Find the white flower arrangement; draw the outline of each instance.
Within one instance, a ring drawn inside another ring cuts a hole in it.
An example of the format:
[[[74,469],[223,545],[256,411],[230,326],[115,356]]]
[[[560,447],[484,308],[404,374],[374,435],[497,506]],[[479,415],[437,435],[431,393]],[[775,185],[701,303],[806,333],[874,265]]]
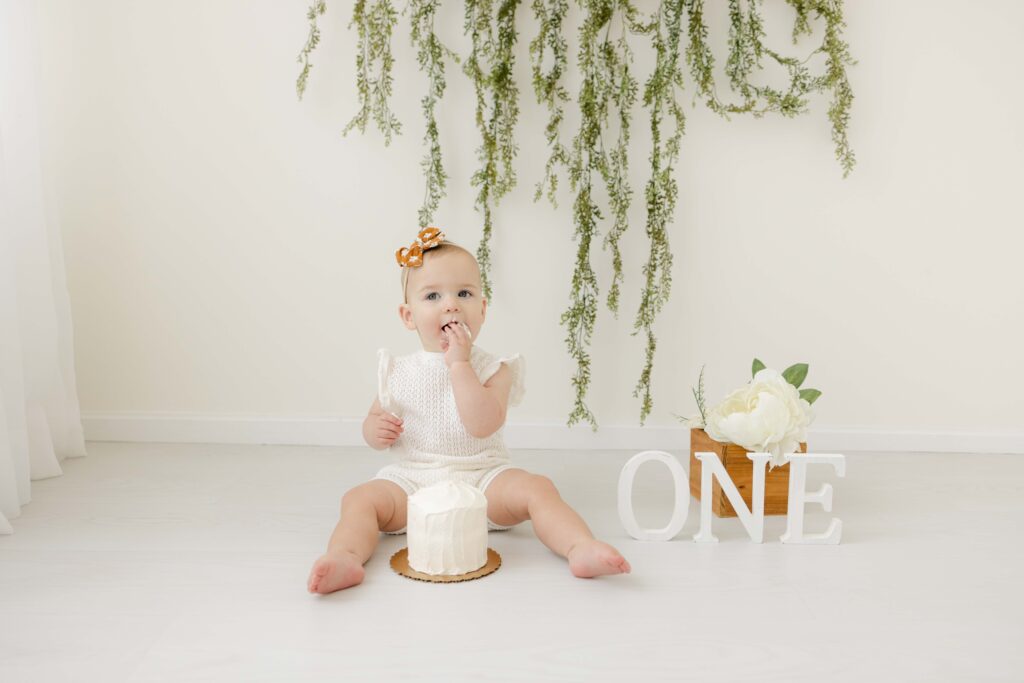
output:
[[[708,411],[705,406],[702,368],[697,388],[693,390],[701,417],[688,420],[694,427],[702,427],[712,439],[721,442],[733,442],[752,452],[769,452],[772,456],[770,467],[785,464],[788,455],[798,450],[801,442],[806,441],[808,427],[815,417],[811,406],[822,393],[816,389],[798,389],[806,378],[809,366],[803,363],[793,365],[781,373],[766,367],[759,359],[753,361],[751,382],[729,394],[723,401]]]

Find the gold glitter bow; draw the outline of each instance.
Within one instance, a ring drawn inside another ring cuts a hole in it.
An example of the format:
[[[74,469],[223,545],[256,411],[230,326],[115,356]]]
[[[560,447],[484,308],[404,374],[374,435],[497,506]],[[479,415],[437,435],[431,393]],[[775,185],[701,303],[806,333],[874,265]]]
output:
[[[435,227],[426,227],[419,232],[415,241],[408,247],[402,247],[396,251],[396,259],[400,267],[422,267],[424,252],[441,244],[445,234]]]

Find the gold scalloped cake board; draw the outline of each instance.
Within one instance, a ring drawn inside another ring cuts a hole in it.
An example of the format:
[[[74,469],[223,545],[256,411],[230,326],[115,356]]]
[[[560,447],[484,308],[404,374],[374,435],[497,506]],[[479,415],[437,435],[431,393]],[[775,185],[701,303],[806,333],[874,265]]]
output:
[[[408,562],[408,546],[396,552],[391,558],[390,563],[393,570],[400,575],[414,580],[437,583],[445,583],[462,582],[477,579],[493,573],[501,566],[501,556],[494,550],[488,547],[487,552],[488,559],[485,565],[475,571],[459,575],[433,575],[419,572],[412,569]]]

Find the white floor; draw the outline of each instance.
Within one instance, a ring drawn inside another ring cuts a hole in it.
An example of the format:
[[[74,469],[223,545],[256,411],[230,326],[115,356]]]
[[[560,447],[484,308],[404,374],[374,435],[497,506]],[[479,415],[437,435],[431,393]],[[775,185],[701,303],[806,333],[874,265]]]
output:
[[[572,578],[564,562],[541,545],[528,525],[489,537],[505,563],[490,577],[462,584],[428,585],[392,574],[387,558],[404,545],[404,537],[384,537],[360,587],[321,598],[305,593],[306,574],[334,525],[340,494],[374,473],[390,456],[365,449],[92,443],[89,457],[65,462],[64,476],[33,483],[33,500],[14,523],[16,534],[0,538],[0,681],[7,683],[53,681],[540,681],[776,680],[793,681],[1024,681],[1024,549],[1024,456],[885,454],[848,454],[847,478],[835,479],[824,466],[811,481],[830,480],[836,488],[833,513],[844,520],[843,544],[827,548],[780,545],[784,517],[768,519],[765,544],[750,543],[737,519],[714,521],[718,545],[697,545],[690,540],[700,522],[695,501],[683,532],[670,543],[637,542],[626,536],[615,510],[617,474],[632,452],[523,451],[515,454],[517,465],[551,476],[600,537],[617,546],[633,564],[632,575],[586,580]],[[672,494],[660,468],[648,464],[635,484],[641,524],[654,527],[666,523]],[[823,531],[828,514],[818,510],[807,515],[807,530]]]

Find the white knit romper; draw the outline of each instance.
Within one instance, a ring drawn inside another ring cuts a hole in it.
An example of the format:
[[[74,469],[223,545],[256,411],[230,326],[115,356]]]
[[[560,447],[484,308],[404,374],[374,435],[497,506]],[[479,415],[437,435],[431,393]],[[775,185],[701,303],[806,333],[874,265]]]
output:
[[[421,350],[393,358],[388,349],[378,349],[378,399],[382,409],[403,419],[403,433],[388,449],[399,456],[399,461],[380,470],[374,478],[392,481],[410,495],[420,488],[446,480],[458,480],[484,491],[497,475],[511,467],[501,428],[486,438],[476,438],[467,431],[458,413],[448,367],[444,360],[444,353]],[[482,385],[489,380],[505,362],[514,376],[509,398],[509,406],[519,405],[524,392],[525,364],[521,355],[495,356],[474,345],[471,350],[470,363]],[[493,524],[488,520],[490,530],[501,530],[509,528]]]

